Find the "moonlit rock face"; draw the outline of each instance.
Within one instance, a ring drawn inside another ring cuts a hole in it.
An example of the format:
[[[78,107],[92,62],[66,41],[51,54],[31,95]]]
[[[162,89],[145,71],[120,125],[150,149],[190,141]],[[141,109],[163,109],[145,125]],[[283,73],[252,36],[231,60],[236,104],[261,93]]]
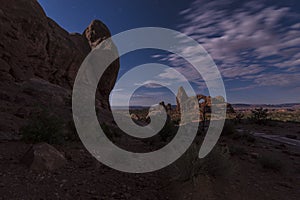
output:
[[[107,27],[100,20],[94,20],[83,33],[85,34],[74,33],[70,34],[62,28],[54,21],[47,16],[42,8],[36,0],[12,0],[10,1],[1,1],[0,18],[0,36],[1,40],[0,48],[1,52],[0,61],[0,75],[1,79],[0,90],[0,114],[1,118],[0,127],[0,135],[18,134],[21,127],[25,125],[30,116],[36,112],[37,105],[45,107],[58,116],[62,116],[66,119],[66,123],[72,121],[71,112],[71,103],[70,96],[77,73],[83,61],[93,48],[103,41],[111,36]],[[104,75],[100,81],[96,99],[96,107],[104,112],[108,112],[110,108],[108,101],[110,92],[114,86],[119,70],[119,61],[117,60],[105,71]],[[113,43],[105,49],[109,51],[116,48]],[[44,90],[41,95],[37,92],[42,85]],[[58,113],[52,107],[54,106],[61,111]],[[62,91],[54,95],[50,94],[57,91]],[[29,84],[31,88],[23,88]]]
[[[88,40],[89,44],[91,47],[93,49],[104,40],[110,37],[111,35],[111,34],[107,26],[99,20],[93,20],[89,26],[86,29],[83,34],[86,38]]]

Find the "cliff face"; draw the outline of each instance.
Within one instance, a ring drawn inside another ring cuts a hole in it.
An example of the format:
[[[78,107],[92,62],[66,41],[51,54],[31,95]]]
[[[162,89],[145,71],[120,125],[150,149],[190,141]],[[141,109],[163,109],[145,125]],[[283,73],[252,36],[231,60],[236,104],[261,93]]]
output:
[[[90,49],[87,39],[83,36],[78,34],[71,35],[60,27],[52,20],[48,18],[36,0],[14,0],[10,1],[4,0],[0,0],[2,13],[0,10],[1,26],[0,35],[1,39],[0,46],[2,55],[1,58],[1,78],[7,82],[20,82],[35,77],[39,77],[52,83],[71,88],[77,70],[85,56],[89,53]]]
[[[70,112],[70,96],[72,87],[78,70],[83,60],[92,49],[105,39],[111,36],[109,30],[100,20],[94,20],[82,34],[70,34],[47,16],[36,0],[0,0],[1,7],[0,10],[0,76],[1,80],[0,89],[0,115],[1,119],[0,126],[0,135],[19,131],[19,129],[33,111],[33,106],[41,104],[48,107],[48,104],[52,104]],[[107,109],[109,109],[108,98],[117,78],[119,67],[119,61],[117,60],[108,68],[100,82],[101,87],[97,96],[100,100],[100,104]],[[40,88],[47,91],[43,91],[43,95],[39,94]],[[30,92],[27,85],[31,86]],[[61,102],[56,102],[59,98]]]

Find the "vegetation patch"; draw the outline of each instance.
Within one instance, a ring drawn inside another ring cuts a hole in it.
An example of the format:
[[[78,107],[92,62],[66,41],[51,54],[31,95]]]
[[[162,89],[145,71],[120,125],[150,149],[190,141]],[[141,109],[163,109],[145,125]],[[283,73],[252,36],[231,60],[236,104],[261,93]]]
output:
[[[226,120],[222,131],[222,135],[224,136],[231,135],[236,133],[236,131],[234,123],[228,120]]]
[[[42,112],[36,115],[30,120],[28,124],[21,129],[22,139],[23,141],[28,142],[37,143],[42,142],[46,142],[50,144],[60,144],[64,142],[63,129],[63,121],[59,118],[55,116],[44,110]]]
[[[268,109],[258,108],[255,109],[251,111],[252,113],[251,117],[250,118],[252,121],[258,124],[263,125],[261,124],[266,124],[268,117]]]
[[[235,145],[231,146],[230,145],[229,150],[230,154],[236,156],[234,155],[238,156],[247,154],[247,152],[245,148],[238,146],[233,146]]]
[[[264,169],[269,169],[275,171],[281,171],[283,167],[283,163],[278,159],[274,158],[274,156],[272,155],[261,155],[258,160],[261,165]]]

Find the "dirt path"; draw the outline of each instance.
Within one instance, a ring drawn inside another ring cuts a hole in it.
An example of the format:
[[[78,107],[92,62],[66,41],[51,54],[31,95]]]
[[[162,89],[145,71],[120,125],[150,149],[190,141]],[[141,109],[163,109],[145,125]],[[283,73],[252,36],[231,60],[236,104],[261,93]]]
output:
[[[295,139],[291,139],[284,136],[272,134],[268,134],[260,132],[252,132],[248,133],[254,136],[269,140],[277,142],[284,144],[289,145],[296,147],[296,149],[300,150],[300,140]],[[243,133],[247,133],[247,130],[241,129],[237,129],[237,131]]]
[[[300,140],[287,138],[287,137],[277,135],[273,135],[262,133],[261,133],[256,132],[251,134],[257,137],[260,137],[270,140],[282,143],[287,145],[291,145],[296,147],[300,149]]]

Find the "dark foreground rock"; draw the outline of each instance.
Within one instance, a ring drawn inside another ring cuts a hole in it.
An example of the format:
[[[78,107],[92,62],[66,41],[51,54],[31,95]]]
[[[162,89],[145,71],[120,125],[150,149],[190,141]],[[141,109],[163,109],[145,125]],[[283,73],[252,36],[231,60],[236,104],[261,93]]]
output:
[[[81,64],[90,51],[103,41],[111,36],[110,32],[106,26],[100,20],[94,20],[82,34],[74,33],[69,33],[63,29],[55,22],[52,19],[48,18],[42,8],[36,0],[0,0],[0,77],[1,81],[0,86],[0,139],[12,140],[19,133],[21,128],[28,123],[28,119],[37,112],[37,107],[47,107],[53,114],[61,116],[67,120],[64,121],[71,121],[71,100],[70,96],[75,78],[78,70]],[[117,77],[119,68],[119,62],[117,59],[105,72],[99,83],[99,87],[97,95],[97,105],[98,109],[105,113],[110,110],[108,99]],[[115,48],[113,44],[110,48]]]
[[[66,160],[64,156],[57,150],[52,146],[46,143],[41,143],[33,146],[27,151],[21,161],[26,165],[32,170],[41,171],[47,170],[51,171],[59,169],[65,165],[66,164]]]

